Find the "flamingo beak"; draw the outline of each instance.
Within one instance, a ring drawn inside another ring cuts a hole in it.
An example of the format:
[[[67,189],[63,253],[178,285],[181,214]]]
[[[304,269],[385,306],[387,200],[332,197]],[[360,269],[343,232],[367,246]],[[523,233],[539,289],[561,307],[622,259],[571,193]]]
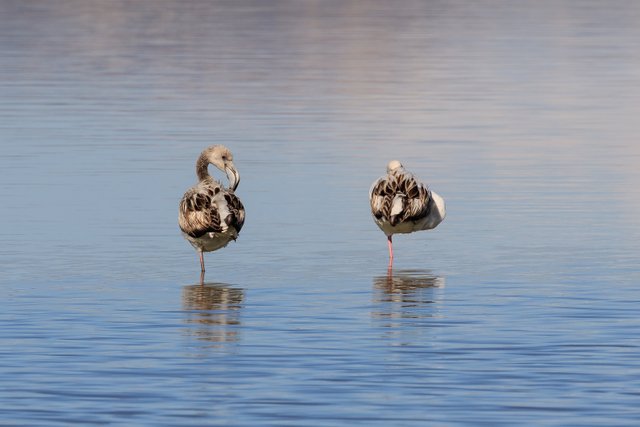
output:
[[[234,191],[235,191],[240,181],[240,176],[234,165],[232,163],[228,164],[227,164],[225,168],[225,172],[229,181],[229,188]]]

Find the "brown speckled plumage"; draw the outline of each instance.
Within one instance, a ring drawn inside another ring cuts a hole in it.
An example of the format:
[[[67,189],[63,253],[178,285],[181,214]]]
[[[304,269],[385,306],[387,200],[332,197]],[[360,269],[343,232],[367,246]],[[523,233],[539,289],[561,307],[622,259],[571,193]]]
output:
[[[206,233],[219,233],[225,231],[227,227],[233,227],[239,233],[244,222],[244,207],[238,197],[230,190],[225,189],[217,182],[211,179],[207,179],[191,189],[187,190],[180,203],[179,226],[184,233],[195,238],[200,237]],[[221,219],[221,212],[220,203],[226,203],[227,214]]]
[[[415,221],[429,214],[429,210],[430,192],[426,186],[416,180],[412,174],[402,169],[392,171],[375,182],[371,190],[370,201],[372,213],[375,218],[389,222],[392,226],[402,222]],[[392,206],[400,199],[402,206],[401,211],[392,213]]]

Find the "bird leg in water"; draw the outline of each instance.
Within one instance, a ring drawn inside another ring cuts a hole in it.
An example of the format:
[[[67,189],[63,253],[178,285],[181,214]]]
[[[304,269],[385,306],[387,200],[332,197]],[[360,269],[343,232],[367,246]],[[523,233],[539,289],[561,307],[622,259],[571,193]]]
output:
[[[201,272],[204,273],[205,271],[205,266],[204,261],[203,252],[201,249],[199,252],[199,256],[201,267]]]
[[[392,241],[392,237],[390,234],[388,237],[389,259],[389,268],[391,268],[393,263],[393,254]]]

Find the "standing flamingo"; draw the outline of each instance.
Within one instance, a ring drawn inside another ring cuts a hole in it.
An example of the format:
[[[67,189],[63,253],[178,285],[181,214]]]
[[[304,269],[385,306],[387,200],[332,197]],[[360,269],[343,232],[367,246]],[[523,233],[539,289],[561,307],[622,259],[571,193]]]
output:
[[[199,182],[194,186],[188,189],[180,201],[178,222],[183,235],[198,252],[201,266],[201,282],[204,276],[205,268],[203,253],[217,250],[226,246],[231,240],[235,241],[243,225],[245,217],[245,210],[240,200],[234,193],[240,181],[240,177],[234,165],[232,154],[228,148],[222,145],[214,145],[205,149],[198,158],[196,164],[196,172]],[[208,164],[212,164],[225,173],[229,181],[228,189],[220,182],[211,177],[208,171]]]
[[[391,160],[387,166],[387,174],[374,182],[370,190],[369,196],[372,214],[375,222],[387,237],[389,253],[389,269],[393,264],[393,254],[392,235],[398,233],[411,233],[417,231],[433,229],[444,220],[446,214],[444,201],[442,197],[430,190],[412,174],[404,169],[403,165],[398,160]]]

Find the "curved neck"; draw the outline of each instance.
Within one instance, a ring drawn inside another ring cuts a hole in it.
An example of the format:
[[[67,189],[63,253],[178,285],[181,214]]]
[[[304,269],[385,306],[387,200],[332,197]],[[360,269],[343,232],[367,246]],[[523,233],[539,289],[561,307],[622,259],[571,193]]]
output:
[[[206,156],[202,155],[198,158],[198,159],[196,163],[196,173],[199,181],[202,181],[210,177],[210,175],[208,171],[208,168],[209,162]]]

